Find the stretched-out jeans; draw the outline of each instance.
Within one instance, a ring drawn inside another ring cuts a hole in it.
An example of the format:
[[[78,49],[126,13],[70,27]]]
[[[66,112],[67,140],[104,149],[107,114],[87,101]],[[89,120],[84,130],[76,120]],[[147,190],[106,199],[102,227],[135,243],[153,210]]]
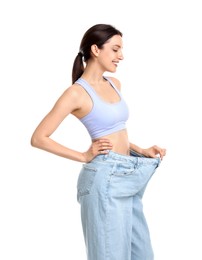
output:
[[[152,260],[154,259],[148,226],[143,212],[142,199],[145,189],[151,177],[160,163],[160,158],[146,158],[133,153],[129,156],[121,155],[111,151],[107,155],[97,155],[91,162],[83,165],[78,178],[77,189],[77,198],[81,208],[81,218],[88,260]]]

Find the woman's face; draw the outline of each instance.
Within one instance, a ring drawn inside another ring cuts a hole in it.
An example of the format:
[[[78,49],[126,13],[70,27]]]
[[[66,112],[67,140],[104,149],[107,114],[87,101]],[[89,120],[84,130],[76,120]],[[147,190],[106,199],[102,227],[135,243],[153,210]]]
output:
[[[118,64],[120,60],[123,60],[123,55],[122,51],[123,47],[122,37],[120,35],[116,35],[111,38],[104,44],[102,49],[99,49],[98,61],[99,63],[102,67],[104,71],[113,72],[115,72],[117,68]]]

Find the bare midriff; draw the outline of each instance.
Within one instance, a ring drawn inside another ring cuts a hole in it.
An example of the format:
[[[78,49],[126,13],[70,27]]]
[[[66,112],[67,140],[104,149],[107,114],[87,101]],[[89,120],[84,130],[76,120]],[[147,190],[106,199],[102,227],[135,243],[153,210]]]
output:
[[[129,155],[129,143],[127,131],[126,129],[119,131],[109,135],[104,136],[100,138],[96,139],[97,140],[105,138],[109,140],[110,140],[113,146],[111,150],[114,152],[125,155]]]

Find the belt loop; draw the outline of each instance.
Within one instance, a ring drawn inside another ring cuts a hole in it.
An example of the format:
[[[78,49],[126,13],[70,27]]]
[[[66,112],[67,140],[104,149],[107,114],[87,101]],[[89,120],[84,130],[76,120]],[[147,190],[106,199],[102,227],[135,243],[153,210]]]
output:
[[[108,154],[104,154],[106,155],[103,155],[103,160],[107,160]]]
[[[143,165],[142,157],[137,157],[137,161],[136,166],[139,167],[142,165]]]
[[[140,166],[139,165],[139,157],[137,157],[136,167]]]

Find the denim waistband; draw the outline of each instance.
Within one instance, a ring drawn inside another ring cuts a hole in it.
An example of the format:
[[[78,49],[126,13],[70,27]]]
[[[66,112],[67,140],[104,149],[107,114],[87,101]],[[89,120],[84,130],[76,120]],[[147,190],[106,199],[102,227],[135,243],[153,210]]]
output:
[[[114,162],[127,163],[131,163],[140,165],[154,164],[159,165],[161,161],[161,160],[159,157],[155,158],[150,158],[141,156],[125,155],[124,155],[111,151],[110,150],[108,154],[100,155],[97,156],[92,160],[96,162],[101,161]]]

